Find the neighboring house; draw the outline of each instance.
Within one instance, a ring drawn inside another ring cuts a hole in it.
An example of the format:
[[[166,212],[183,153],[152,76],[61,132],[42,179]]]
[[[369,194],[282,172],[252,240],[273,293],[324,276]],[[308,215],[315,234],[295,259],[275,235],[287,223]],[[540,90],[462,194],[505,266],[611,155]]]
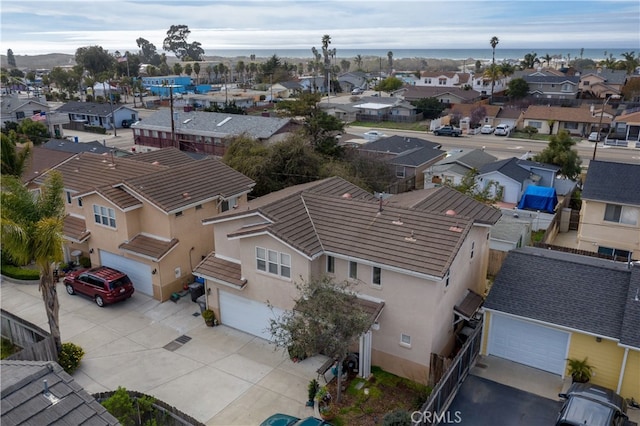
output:
[[[422,114],[417,114],[417,108],[410,103],[399,98],[393,97],[365,97],[351,105],[358,110],[356,117],[357,121],[374,122],[386,121],[399,122],[415,122],[422,119]]]
[[[2,410],[0,421],[3,426],[34,425],[120,425],[119,421],[111,414],[55,362],[47,361],[27,361],[1,360],[0,365],[2,388]]]
[[[172,293],[180,291],[191,278],[191,271],[199,261],[213,249],[213,242],[210,236],[202,232],[201,221],[206,218],[215,217],[218,213],[243,206],[254,184],[252,180],[215,159],[194,160],[186,154],[172,148],[138,154],[125,158],[85,153],[78,154],[55,167],[62,174],[66,214],[63,229],[65,260],[75,260],[76,256],[89,257],[93,266],[106,265],[127,273],[133,282],[137,292],[149,295],[160,301],[168,300]],[[44,173],[34,182],[41,185],[48,174]]]
[[[507,203],[517,204],[528,185],[534,184],[541,179],[540,177],[520,166],[516,157],[500,160],[485,165],[480,168],[476,177],[479,187],[482,190],[489,188],[489,196],[494,197],[501,195],[500,201]]]
[[[492,83],[491,79],[481,74],[472,76],[472,83],[471,88],[479,93],[484,96],[490,95],[492,90],[492,84],[493,86],[493,91],[494,95],[498,93],[503,92],[508,89],[508,84],[510,80],[511,82],[511,77],[501,77],[496,80]]]
[[[289,118],[277,118],[236,114],[193,111],[175,110],[172,117],[170,110],[164,109],[158,111],[149,117],[132,125],[135,144],[154,148],[175,147],[182,151],[197,152],[222,157],[232,140],[237,136],[244,135],[253,138],[266,144],[283,140],[299,127]],[[175,135],[172,139],[172,130]]]
[[[44,146],[35,146],[31,148],[31,153],[26,161],[26,166],[24,171],[20,177],[22,183],[30,189],[34,189],[37,187],[31,183],[49,170],[70,159],[75,154],[67,152],[49,149]]]
[[[427,382],[431,353],[449,355],[454,346],[457,328],[463,326],[462,321],[455,321],[454,308],[469,296],[477,300],[475,308],[479,307],[486,284],[489,227],[499,218],[500,212],[448,188],[441,188],[446,199],[431,203],[427,194],[438,194],[426,191],[422,200],[415,200],[410,207],[405,203],[394,203],[393,198],[384,201],[340,178],[335,177],[288,188],[250,201],[247,207],[202,221],[206,225],[212,225],[215,249],[195,269],[194,274],[205,280],[208,307],[214,310],[221,323],[267,339],[270,319],[294,308],[295,299],[300,296],[294,284],[327,275],[338,281],[348,280],[354,284],[359,300],[372,313],[372,327],[360,339],[360,375],[368,376],[368,365],[375,364],[393,373],[420,382]]]
[[[1,116],[0,121],[2,127],[4,127],[6,122],[11,122],[18,123],[26,118],[40,122],[46,125],[50,134],[59,137],[63,137],[63,125],[69,123],[68,117],[64,114],[52,113],[45,97],[23,98],[16,93],[8,94],[2,95],[0,101]]]
[[[489,124],[495,128],[497,117],[502,108],[500,105],[491,105],[482,103],[466,104],[457,104],[452,106],[451,114],[459,114],[461,118],[461,125],[463,121],[469,124],[473,113],[477,110],[482,109],[484,110],[484,116],[479,123],[480,125]]]
[[[635,260],[640,260],[640,165],[592,160],[589,165],[581,196],[582,204],[577,240],[579,249],[628,258]]]
[[[622,88],[625,84],[628,77],[625,70],[615,70],[598,68],[595,70],[583,70],[580,76],[580,80],[579,87],[582,94],[581,97],[589,97],[601,99],[605,99],[613,95],[620,95]]]
[[[67,139],[52,139],[41,145],[42,148],[46,148],[48,150],[59,151],[67,153],[73,153],[90,152],[98,154],[106,154],[120,156],[124,156],[133,155],[129,152],[125,151],[116,148],[104,146],[106,145],[97,141],[85,142],[80,143],[78,142],[73,142]]]
[[[356,71],[354,72],[349,72],[342,74],[338,76],[338,81],[343,92],[349,93],[354,89],[358,88],[364,90],[368,89],[368,85],[369,77],[365,72]]]
[[[529,221],[519,219],[511,213],[511,215],[503,214],[499,221],[492,226],[490,236],[490,249],[505,252],[518,248],[530,245],[531,237],[532,227]]]
[[[448,153],[446,157],[436,163],[424,171],[425,180],[424,181],[424,187],[429,188],[445,184],[452,185],[459,185],[464,177],[473,169],[478,170],[484,165],[497,161],[496,157],[478,149],[468,150],[462,149]]]
[[[353,122],[357,120],[357,115],[361,110],[352,103],[344,104],[346,103],[323,102],[319,102],[317,105],[319,109],[320,109],[329,115],[332,115],[346,123]]]
[[[424,71],[420,73],[420,79],[415,81],[415,86],[442,87],[456,87],[463,88],[465,85],[471,87],[472,83],[472,74],[453,71],[446,72],[430,71]]]
[[[580,77],[576,76],[558,76],[536,71],[536,72],[521,76],[529,84],[529,95],[536,98],[555,99],[574,99],[578,98]]]
[[[201,109],[216,105],[222,109],[226,104],[234,104],[238,107],[243,108],[250,108],[255,106],[260,99],[260,95],[254,95],[247,93],[235,93],[230,91],[230,93],[219,92],[215,92],[205,95],[197,94],[187,94],[182,96],[182,99],[174,102],[174,108],[179,107],[182,103],[183,109],[191,107]]]
[[[601,115],[601,110],[596,110],[591,107],[561,107],[551,106],[531,105],[522,114],[520,118],[518,127],[520,130],[528,126],[538,129],[538,133],[545,134],[558,134],[560,130],[565,130],[573,135],[580,136],[585,136],[593,131],[597,131]],[[602,116],[602,129],[609,128],[612,120],[612,115],[605,110]]]
[[[392,136],[373,141],[360,146],[359,151],[364,154],[382,158],[395,167],[395,177],[402,180],[411,179],[415,179],[415,183],[411,189],[422,188],[424,184],[424,170],[445,156],[446,152],[440,150],[442,145],[423,139],[399,136]]]
[[[623,140],[632,143],[636,148],[640,148],[640,111],[622,114],[614,119],[611,133],[608,135],[608,139],[612,139]]]
[[[515,106],[502,106],[496,116],[496,120],[494,122],[494,127],[500,124],[504,124],[509,125],[511,128],[515,128],[523,110],[522,108]]]
[[[69,120],[73,129],[80,130],[84,130],[85,125],[98,127],[102,127],[108,130],[113,129],[113,122],[116,128],[122,128],[122,120],[139,120],[138,111],[132,108],[121,105],[112,105],[109,103],[86,102],[72,101],[64,104],[56,110],[57,113],[68,115]]]
[[[306,76],[302,76],[304,77],[300,77],[299,83],[302,88],[302,92],[321,93],[326,93],[327,89],[325,85],[325,77],[319,76],[321,77]]]
[[[299,82],[295,81],[288,81],[276,83],[270,86],[266,91],[270,93],[270,97],[272,93],[274,99],[278,98],[285,99],[296,96],[303,91],[303,87]]]
[[[591,382],[614,390],[624,397],[640,399],[640,304],[637,294],[640,289],[640,267],[587,256],[583,256],[551,250],[526,247],[509,252],[485,302],[482,354],[504,358],[564,377],[568,374],[567,359],[587,360],[595,369]]]
[[[481,93],[472,89],[466,90],[456,87],[447,87],[407,86],[403,88],[402,97],[409,102],[427,98],[436,98],[440,102],[444,104],[449,105],[464,103],[471,103],[479,101],[481,98]]]

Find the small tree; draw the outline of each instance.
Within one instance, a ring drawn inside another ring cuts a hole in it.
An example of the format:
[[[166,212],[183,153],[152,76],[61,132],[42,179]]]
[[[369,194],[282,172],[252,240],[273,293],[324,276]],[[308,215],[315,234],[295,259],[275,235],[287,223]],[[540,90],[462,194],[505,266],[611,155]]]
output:
[[[527,134],[527,136],[531,139],[533,135],[538,133],[538,129],[532,126],[527,126],[523,128],[523,132]]]
[[[337,360],[337,401],[341,400],[341,387],[342,365],[348,353],[349,347],[356,342],[360,335],[366,332],[371,324],[371,317],[357,304],[357,296],[352,292],[350,283],[345,281],[336,284],[330,277],[323,276],[300,284],[295,284],[300,296],[296,301],[294,311],[287,312],[277,319],[271,319],[270,330],[274,343],[279,347],[286,348],[295,347],[307,354],[323,353]]]
[[[487,114],[486,109],[484,106],[477,106],[479,107],[473,109],[470,114],[470,124],[471,128],[475,128],[480,127],[480,123],[483,122],[486,117]]]
[[[574,179],[581,173],[581,160],[576,150],[572,148],[576,143],[565,129],[556,134],[551,136],[548,146],[541,152],[533,158],[536,161],[556,165],[561,167],[561,174],[570,179]]]
[[[508,88],[507,92],[510,97],[514,99],[521,99],[527,96],[529,90],[529,86],[527,82],[522,78],[516,78],[511,80],[508,84]]]

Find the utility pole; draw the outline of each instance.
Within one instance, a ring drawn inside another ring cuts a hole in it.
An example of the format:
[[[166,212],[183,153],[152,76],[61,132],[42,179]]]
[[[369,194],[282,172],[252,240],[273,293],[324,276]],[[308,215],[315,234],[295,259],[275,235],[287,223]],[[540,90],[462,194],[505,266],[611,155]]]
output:
[[[108,81],[109,87],[109,94],[110,114],[110,123],[113,128],[114,134],[114,136],[117,136],[117,132],[114,114],[112,97],[111,90],[111,86],[110,81]],[[103,81],[103,91],[105,91],[105,85]]]
[[[176,146],[175,133],[174,110],[173,97],[172,84],[169,86],[170,102],[171,125],[171,139],[172,145],[173,147],[177,147],[178,149],[180,148]]]

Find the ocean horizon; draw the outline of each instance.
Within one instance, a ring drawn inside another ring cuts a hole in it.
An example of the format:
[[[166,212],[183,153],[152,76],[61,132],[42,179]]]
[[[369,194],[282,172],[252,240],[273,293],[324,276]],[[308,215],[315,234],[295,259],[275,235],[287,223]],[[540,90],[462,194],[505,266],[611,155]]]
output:
[[[481,60],[490,60],[492,56],[492,50],[490,46],[485,49],[336,49],[336,59],[352,59],[359,55],[365,58],[378,57],[386,59],[389,51],[393,53],[393,59],[402,59],[415,58],[464,60],[468,59]],[[258,58],[267,58],[276,55],[281,58],[313,58],[312,49],[290,49],[282,48],[268,49],[260,48],[258,49],[205,49],[205,56],[216,56],[228,58],[243,57],[249,58],[254,55]],[[535,48],[513,49],[502,49],[498,46],[495,53],[497,60],[519,60],[529,53],[536,53],[538,58],[548,55],[566,58],[569,54],[571,59],[580,58],[580,48]],[[607,49],[599,48],[585,48],[581,58],[588,59],[601,60],[613,53],[614,60],[622,59],[621,54],[633,50],[616,48]]]

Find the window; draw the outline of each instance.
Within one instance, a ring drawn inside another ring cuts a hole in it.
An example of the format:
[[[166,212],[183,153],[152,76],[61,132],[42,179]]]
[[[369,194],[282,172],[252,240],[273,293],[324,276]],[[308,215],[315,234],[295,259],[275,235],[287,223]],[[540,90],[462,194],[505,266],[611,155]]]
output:
[[[68,204],[71,204],[72,200],[71,202],[71,193],[68,191],[66,191],[66,199]]]
[[[411,347],[411,336],[403,333],[401,334],[400,343],[402,346]]]
[[[221,205],[221,211],[224,212],[236,207],[237,205],[237,198],[231,198],[223,201]]]
[[[475,246],[475,242],[473,240],[471,246],[470,259],[473,259],[474,255]]]
[[[82,198],[80,198],[82,197],[78,198],[78,206],[81,207],[83,206],[82,202]]]
[[[22,111],[17,111],[16,114],[16,119],[21,120],[19,119],[24,119],[25,117],[25,113]]]
[[[399,178],[404,178],[406,177],[405,168],[404,166],[396,166],[396,177]]]
[[[439,85],[443,85],[442,86],[446,85],[447,81],[446,78],[439,78],[439,82],[438,80]]]
[[[445,288],[449,286],[450,282],[450,271],[447,271],[447,272],[444,279],[445,279]]]
[[[95,223],[110,227],[112,228],[116,228],[115,212],[114,209],[101,206],[97,205],[93,205],[94,219]]]
[[[377,286],[381,286],[381,268],[377,267],[373,267],[373,270],[372,283]]]
[[[287,254],[278,252],[273,250],[269,250],[260,247],[256,247],[256,266],[258,270],[281,276],[287,278],[291,278],[291,256]]]
[[[584,81],[583,82],[583,86],[589,86],[590,84],[591,83],[587,80],[586,80]]]
[[[531,119],[528,123],[529,126],[539,129],[542,127],[542,122],[540,121],[531,121]]]
[[[195,206],[195,210],[199,210],[203,208],[201,204],[199,204]]]
[[[357,279],[357,262],[350,261],[349,264],[349,278],[353,279]]]
[[[175,213],[175,217],[179,217],[183,215],[183,213],[184,212],[180,211]]]
[[[578,128],[578,123],[576,122],[565,122],[564,124],[564,128],[567,129],[577,130]]]
[[[605,211],[604,220],[628,225],[637,225],[638,223],[639,209],[620,205],[607,204]]]
[[[335,258],[332,256],[327,256],[327,258],[326,271],[329,273],[335,273]]]

